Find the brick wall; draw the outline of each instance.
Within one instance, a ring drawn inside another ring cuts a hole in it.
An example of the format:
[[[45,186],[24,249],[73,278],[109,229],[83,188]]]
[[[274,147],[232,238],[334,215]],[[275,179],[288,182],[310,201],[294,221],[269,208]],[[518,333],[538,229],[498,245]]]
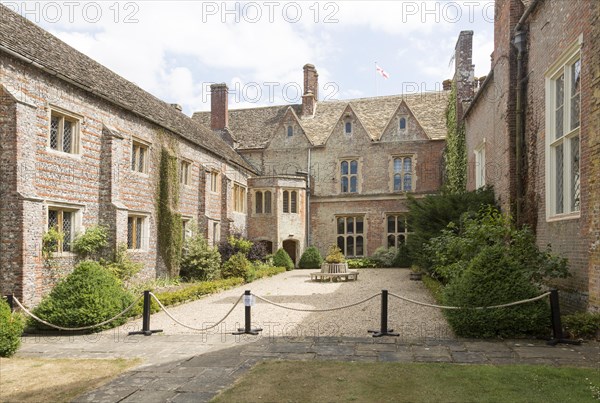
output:
[[[562,291],[563,304],[567,310],[587,308],[589,295],[588,287],[590,280],[588,273],[592,266],[590,259],[590,238],[589,223],[594,218],[593,208],[590,204],[590,198],[595,198],[599,188],[591,186],[588,178],[594,177],[593,173],[594,155],[590,139],[594,137],[591,127],[592,120],[590,112],[593,94],[592,79],[594,50],[597,54],[598,46],[592,41],[590,20],[594,14],[595,2],[581,0],[566,2],[541,2],[529,18],[529,34],[527,104],[525,131],[527,145],[530,151],[528,164],[531,176],[537,179],[529,181],[529,192],[533,194],[531,200],[537,207],[537,230],[538,244],[542,247],[548,244],[552,245],[553,250],[568,258],[571,277],[558,283]],[[546,216],[546,146],[545,107],[546,93],[545,88],[546,72],[567,50],[582,35],[584,43],[581,50],[582,69],[581,88],[581,125],[580,129],[581,147],[581,208],[580,217],[560,220],[548,220]]]

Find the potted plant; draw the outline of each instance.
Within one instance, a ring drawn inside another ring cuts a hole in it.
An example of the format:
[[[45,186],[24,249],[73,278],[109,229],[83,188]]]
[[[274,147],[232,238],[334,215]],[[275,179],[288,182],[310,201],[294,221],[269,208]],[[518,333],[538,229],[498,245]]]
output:
[[[422,279],[422,271],[420,267],[416,265],[412,265],[410,269],[410,280],[417,281],[421,281]]]
[[[333,273],[344,273],[348,271],[347,264],[345,260],[345,257],[340,248],[335,245],[333,245],[328,249],[328,253],[325,259],[326,272]]]

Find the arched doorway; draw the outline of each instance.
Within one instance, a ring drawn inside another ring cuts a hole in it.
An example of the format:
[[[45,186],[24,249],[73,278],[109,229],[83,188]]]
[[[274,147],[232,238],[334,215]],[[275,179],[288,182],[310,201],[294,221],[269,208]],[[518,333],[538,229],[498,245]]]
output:
[[[283,248],[288,254],[291,258],[294,263],[294,266],[296,266],[297,260],[296,261],[297,255],[297,247],[298,241],[294,240],[287,240],[283,241]]]
[[[273,242],[268,240],[261,240],[257,242],[257,243],[262,245],[267,253],[267,254],[271,254],[274,253],[273,246]]]

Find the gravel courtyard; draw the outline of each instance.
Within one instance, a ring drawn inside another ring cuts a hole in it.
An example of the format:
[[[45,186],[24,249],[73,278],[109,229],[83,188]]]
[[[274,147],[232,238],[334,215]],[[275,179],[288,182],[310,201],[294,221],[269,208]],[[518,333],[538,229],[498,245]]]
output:
[[[260,280],[189,303],[167,309],[176,319],[189,326],[202,328],[214,324],[224,316],[247,288],[254,294],[289,307],[305,309],[319,309],[343,306],[363,300],[386,289],[390,292],[419,301],[434,303],[433,299],[421,282],[409,280],[409,269],[361,269],[358,281],[342,282],[310,282],[309,270],[295,270]],[[252,309],[252,327],[263,327],[262,337],[323,337],[330,336],[363,337],[368,336],[367,330],[379,329],[381,297],[377,297],[357,306],[334,311],[313,313],[288,310],[257,300]],[[412,304],[389,296],[388,326],[400,334],[400,340],[448,339],[454,337],[440,310]],[[152,329],[163,329],[166,334],[183,334],[198,333],[173,322],[164,312],[152,315],[151,324]],[[240,303],[226,320],[216,328],[209,330],[207,334],[228,334],[244,324],[244,303]],[[141,320],[126,324],[124,331],[141,328]]]

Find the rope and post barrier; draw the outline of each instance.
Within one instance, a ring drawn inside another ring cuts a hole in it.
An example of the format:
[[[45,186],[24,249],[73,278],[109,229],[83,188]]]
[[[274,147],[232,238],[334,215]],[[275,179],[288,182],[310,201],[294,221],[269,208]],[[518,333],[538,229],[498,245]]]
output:
[[[558,290],[552,289],[550,293],[551,323],[552,323],[553,334],[553,338],[546,343],[553,346],[560,343],[578,345],[582,343],[578,340],[570,340],[564,338],[560,314],[559,297]]]
[[[154,333],[164,332],[162,329],[151,330],[150,327],[151,305],[151,293],[149,290],[145,290],[143,296],[144,300],[143,301],[143,312],[142,331],[133,331],[128,333],[128,335],[138,335],[142,334],[146,336],[150,336]]]
[[[251,307],[254,303],[253,299],[253,295],[252,295],[250,290],[246,290],[243,297],[244,298],[245,312],[245,323],[244,328],[238,328],[238,332],[233,332],[232,335],[239,335],[244,334],[257,335],[264,329],[260,328],[252,328],[251,323]]]
[[[372,333],[372,337],[393,336],[399,336],[399,333],[393,333],[393,329],[388,329],[388,290],[383,289],[381,293],[381,314],[380,329],[379,331],[373,330],[368,330],[368,333]]]

